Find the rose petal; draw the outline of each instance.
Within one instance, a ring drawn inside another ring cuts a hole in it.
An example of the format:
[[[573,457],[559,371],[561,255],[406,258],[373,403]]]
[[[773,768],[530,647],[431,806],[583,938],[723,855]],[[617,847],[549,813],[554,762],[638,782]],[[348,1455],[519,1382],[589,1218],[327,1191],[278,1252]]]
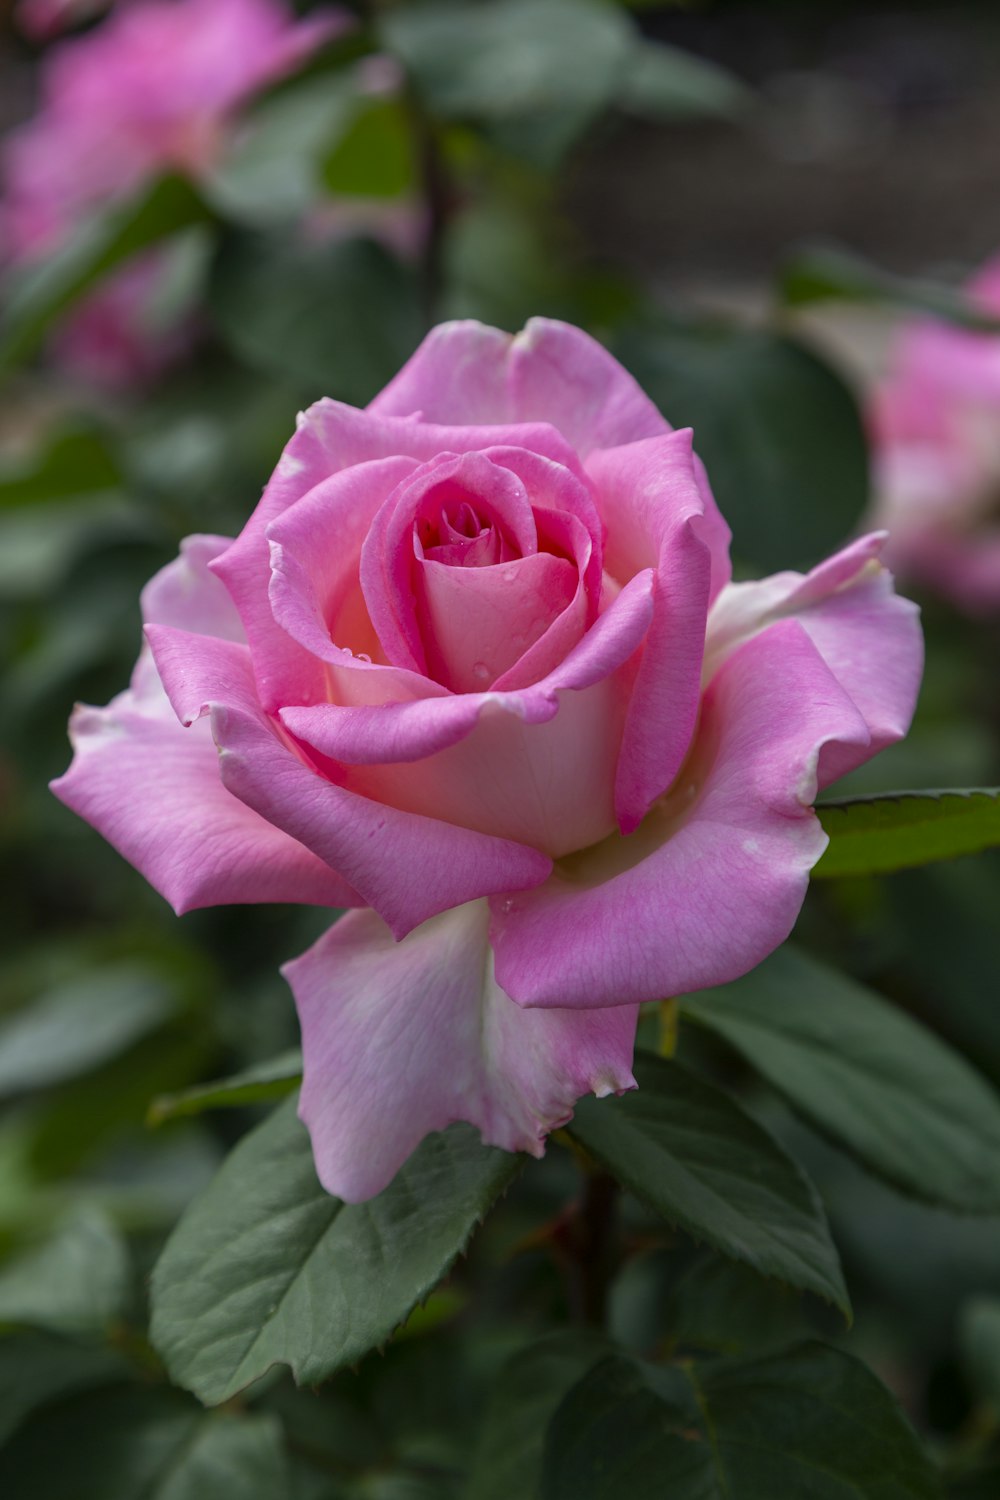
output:
[[[188,720],[209,713],[224,785],[257,813],[305,845],[345,878],[400,936],[439,911],[500,890],[521,889],[546,877],[551,861],[534,849],[380,804],[326,778],[303,760],[259,705],[247,648],[159,626],[146,629],[163,681],[178,714]]]
[[[105,708],[77,707],[69,727],[76,755],[68,771],[50,784],[56,796],[103,835],[179,913],[217,904],[288,902],[336,907],[360,905],[360,898],[339,876],[309,850],[258,815],[225,788],[220,778],[217,752],[206,723],[183,729],[168,701],[147,650],[141,655],[131,686]]]
[[[549,881],[533,891],[492,900],[497,982],[522,1005],[603,1006],[664,998],[734,979],[750,969],[788,937],[804,898],[809,872],[828,840],[812,810],[820,754],[830,742],[868,746],[867,727],[800,624],[787,619],[744,644],[722,667],[707,690],[694,753],[673,790],[630,838],[615,836],[556,869]]]
[[[440,454],[473,452],[499,444],[525,448],[578,471],[576,456],[554,428],[538,422],[494,428],[445,427],[363,411],[324,398],[300,416],[297,431],[285,449],[258,506],[236,541],[212,565],[212,570],[223,580],[239,611],[252,650],[262,703],[268,711],[288,702],[289,684],[304,702],[316,685],[315,664],[301,645],[276,626],[267,592],[270,575],[268,528],[294,504],[336,474],[378,460],[408,458],[426,463]]]
[[[535,317],[514,337],[471,320],[447,323],[431,331],[405,366],[368,408],[375,413],[404,416],[420,412],[429,422],[475,424],[539,421],[553,424],[581,457],[595,448],[616,446],[670,431],[667,423],[628,372],[595,340],[570,324]]]
[[[786,572],[758,582],[728,585],[710,614],[704,676],[707,682],[739,645],[782,619],[797,618],[865,720],[871,737],[869,745],[830,746],[819,763],[821,789],[904,735],[912,718],[922,673],[923,647],[917,606],[894,593],[892,576],[877,561],[886,536],[877,532],[856,541],[806,575]]]
[[[613,776],[634,667],[631,660],[646,634],[651,616],[652,575],[648,571],[633,580],[558,667],[539,683],[517,691],[459,695],[368,709],[324,705],[282,711],[281,722],[302,742],[341,764],[346,785],[378,801],[524,843],[552,854],[562,854],[600,839],[614,826]]]
[[[294,991],[302,1027],[305,1070],[299,1111],[310,1132],[318,1173],[326,1189],[349,1202],[363,1201],[382,1190],[425,1135],[462,1119],[479,1126],[485,1143],[542,1156],[546,1133],[569,1120],[577,1098],[589,1092],[599,1096],[634,1088],[631,1061],[638,1007],[597,1011],[525,1011],[513,1003],[492,980],[485,903],[473,903],[430,920],[398,944],[374,913],[359,912],[335,924],[313,948],[282,970]]]
[[[590,455],[588,465],[608,527],[607,570],[622,582],[641,568],[655,567],[654,615],[628,714],[616,780],[616,811],[622,832],[630,833],[638,826],[651,805],[673,781],[687,753],[697,714],[710,584],[713,531],[692,453],[690,429]]]
[[[245,640],[240,618],[226,589],[209,569],[210,563],[232,544],[231,538],[196,533],[182,540],[178,557],[159,571],[143,588],[141,596],[142,619],[147,624],[163,624],[235,641]]]

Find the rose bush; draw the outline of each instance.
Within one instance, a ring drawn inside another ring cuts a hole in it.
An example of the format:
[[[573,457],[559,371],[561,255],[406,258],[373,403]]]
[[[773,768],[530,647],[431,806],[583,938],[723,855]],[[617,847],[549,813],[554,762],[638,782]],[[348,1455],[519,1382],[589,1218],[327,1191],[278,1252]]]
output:
[[[894,567],[925,583],[972,615],[989,615],[1000,609],[1000,335],[974,331],[924,318],[911,320],[901,331],[891,353],[888,371],[872,397],[869,418],[875,456],[876,505],[872,523],[889,529],[891,541],[888,558]],[[1000,317],[1000,259],[984,266],[967,286],[969,297],[983,312]]]
[[[147,640],[130,687],[105,708],[78,707],[71,724],[76,756],[54,791],[132,861],[179,912],[223,902],[288,901],[354,908],[286,971],[301,1017],[305,1058],[301,1104],[324,1185],[350,1201],[378,1192],[425,1134],[459,1118],[476,1123],[488,1142],[541,1155],[546,1133],[569,1117],[579,1095],[627,1090],[639,1004],[742,975],[788,936],[826,838],[811,807],[818,790],[906,732],[920,679],[921,641],[915,606],[895,596],[873,535],[803,576],[787,572],[758,583],[730,583],[729,538],[687,431],[673,431],[627,373],[589,336],[558,322],[535,320],[516,338],[472,322],[439,327],[366,411],[322,400],[303,416],[257,508],[238,539],[192,536],[142,596]]]

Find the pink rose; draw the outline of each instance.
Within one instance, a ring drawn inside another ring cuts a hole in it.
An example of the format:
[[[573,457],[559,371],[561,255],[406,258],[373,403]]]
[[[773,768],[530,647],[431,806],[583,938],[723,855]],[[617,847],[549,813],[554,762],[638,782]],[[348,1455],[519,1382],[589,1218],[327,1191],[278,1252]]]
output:
[[[130,688],[104,709],[78,708],[71,727],[77,756],[54,790],[144,872],[179,911],[220,902],[279,900],[356,907],[286,971],[300,1009],[305,1057],[301,1106],[325,1186],[350,1201],[378,1192],[425,1134],[463,1118],[504,1148],[541,1154],[546,1133],[569,1118],[578,1096],[628,1090],[638,1004],[731,979],[751,968],[788,936],[826,838],[811,806],[818,790],[904,734],[922,668],[918,616],[876,561],[881,537],[864,538],[806,576],[787,572],[759,583],[729,584],[728,535],[686,431],[673,432],[627,373],[583,332],[540,318],[515,337],[468,321],[439,327],[365,412],[324,400],[304,414],[256,511],[237,540],[194,536],[143,593],[147,641]]]
[[[888,374],[872,397],[869,418],[874,450],[875,505],[873,523],[890,531],[888,556],[894,567],[927,584],[972,615],[1000,613],[1000,513],[996,507],[1000,487],[1000,337],[921,318],[904,326],[893,350]],[[967,286],[971,297],[985,312],[1000,315],[1000,262],[989,263]]]
[[[42,64],[42,107],[34,119],[8,135],[3,145],[2,239],[5,259],[17,263],[33,262],[58,248],[86,218],[171,170],[197,177],[209,171],[222,155],[236,111],[256,93],[299,65],[318,45],[352,23],[346,11],[329,9],[299,22],[281,0],[133,0],[88,34],[57,45]],[[126,383],[166,364],[179,345],[175,330],[138,336],[150,298],[138,294],[141,272],[128,279],[128,270],[115,276],[69,322],[73,365],[90,372],[112,370],[111,384]]]
[[[114,0],[20,0],[15,9],[16,19],[23,33],[37,41],[46,41],[75,25],[90,20],[109,8]]]

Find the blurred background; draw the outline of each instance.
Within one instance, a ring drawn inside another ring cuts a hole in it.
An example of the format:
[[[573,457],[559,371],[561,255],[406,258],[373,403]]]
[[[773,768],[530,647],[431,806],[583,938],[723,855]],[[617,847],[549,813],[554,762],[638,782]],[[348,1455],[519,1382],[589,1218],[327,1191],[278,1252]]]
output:
[[[675,425],[692,424],[745,577],[812,565],[864,527],[891,519],[893,563],[926,614],[928,673],[913,736],[851,779],[855,791],[1000,783],[1000,373],[1000,276],[987,274],[1000,249],[1000,13],[996,5],[704,2],[624,5],[586,0],[294,7],[277,0],[23,0],[0,8],[0,379],[0,1327],[0,1393],[51,1345],[87,1351],[81,1384],[99,1384],[97,1350],[157,1378],[145,1335],[145,1276],[170,1227],[256,1113],[191,1114],[182,1091],[296,1047],[296,1017],[277,967],[324,931],[329,912],[264,906],[174,915],[133,869],[46,790],[70,760],[65,723],[75,701],[103,704],[126,685],[139,646],[139,589],[191,531],[235,534],[250,513],[303,406],[325,395],[362,405],[387,381],[435,321],[468,315],[514,330],[535,313],[567,318],[595,332],[632,370]],[[726,1077],[810,1168],[826,1197],[858,1313],[850,1335],[759,1281],[759,1319],[730,1318],[704,1290],[733,1271],[629,1209],[637,1253],[613,1288],[612,1325],[630,1347],[758,1348],[785,1330],[820,1326],[872,1363],[943,1456],[962,1500],[1000,1495],[995,1446],[1000,1372],[1000,1220],[953,1218],[902,1199],[815,1139],[720,1052],[682,1032],[681,1053]],[[343,1405],[362,1434],[315,1437],[315,1410],[279,1382],[263,1397],[289,1426],[299,1496],[455,1496],[501,1358],[565,1307],[557,1219],[573,1181],[567,1157],[557,1152],[510,1196],[454,1279],[387,1355],[326,1390],[326,1419]],[[829,882],[809,896],[799,940],[930,1023],[1000,1085],[1000,860],[984,856],[877,880]],[[338,1442],[332,1467],[301,1455]]]

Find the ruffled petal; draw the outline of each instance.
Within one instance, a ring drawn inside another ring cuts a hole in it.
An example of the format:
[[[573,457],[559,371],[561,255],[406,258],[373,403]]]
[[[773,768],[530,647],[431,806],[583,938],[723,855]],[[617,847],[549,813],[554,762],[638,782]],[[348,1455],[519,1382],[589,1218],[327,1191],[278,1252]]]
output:
[[[420,413],[429,422],[471,424],[519,422],[550,422],[582,457],[595,448],[616,446],[670,431],[668,424],[628,372],[594,339],[573,326],[552,319],[534,318],[515,337],[471,320],[446,323],[431,331],[410,360],[368,408],[382,415],[405,416]]]
[[[138,663],[132,686],[104,708],[77,707],[69,726],[75,753],[70,769],[50,785],[56,796],[103,835],[179,913],[211,905],[280,902],[342,907],[361,904],[354,890],[312,852],[265,820],[225,788],[220,779],[218,757],[207,723],[182,728],[162,688],[147,650]]]
[[[636,834],[618,837],[557,866],[550,880],[533,891],[494,900],[492,937],[498,983],[521,1004],[532,1006],[604,1006],[654,1000],[733,980],[757,964],[789,935],[805,895],[809,872],[828,841],[810,806],[816,794],[820,755],[833,742],[864,748],[870,743],[866,724],[798,621],[785,620],[744,644],[717,673],[707,691],[693,753],[669,795],[655,806]]]
[[[868,744],[830,746],[821,757],[818,782],[821,789],[906,734],[912,718],[922,674],[923,648],[918,606],[894,593],[892,577],[877,560],[886,538],[882,532],[859,539],[805,576],[789,571],[758,582],[730,585],[720,596],[709,617],[705,664],[706,682],[742,643],[784,619],[797,618],[866,722],[870,736]]]
[[[631,1063],[638,1007],[585,1012],[565,1010],[525,1011],[513,1003],[492,980],[486,905],[478,902],[440,915],[395,944],[386,926],[371,912],[357,912],[336,923],[306,954],[283,968],[295,995],[303,1034],[304,1074],[299,1113],[310,1131],[319,1176],[327,1190],[349,1202],[363,1201],[382,1190],[425,1135],[462,1119],[479,1127],[485,1143],[542,1156],[547,1133],[570,1119],[576,1099],[589,1092],[601,1096],[634,1088]]]
[[[387,921],[397,938],[438,912],[479,897],[507,889],[520,890],[547,877],[552,862],[533,848],[383,805],[322,775],[259,706],[249,654],[245,647],[154,625],[146,630],[164,683],[179,717],[190,722],[209,714],[224,786],[265,819],[305,845],[336,871]],[[336,776],[337,766],[323,768]]]

